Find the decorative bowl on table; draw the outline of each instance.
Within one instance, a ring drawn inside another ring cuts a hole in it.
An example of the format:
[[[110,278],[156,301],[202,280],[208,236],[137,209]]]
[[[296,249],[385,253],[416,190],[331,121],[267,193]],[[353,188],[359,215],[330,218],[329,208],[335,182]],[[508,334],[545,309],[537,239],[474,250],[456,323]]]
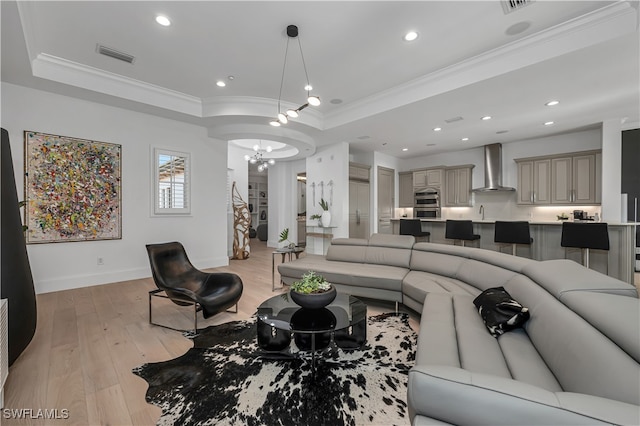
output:
[[[325,307],[332,302],[336,298],[337,292],[334,286],[332,284],[330,290],[313,293],[300,293],[294,290],[290,291],[291,300],[303,308],[310,309],[320,309]]]
[[[326,281],[322,276],[312,271],[310,271],[303,275],[302,279],[293,283],[290,291],[290,295],[293,302],[304,308],[311,309],[318,309],[323,308],[329,304],[335,299],[337,292],[334,286]]]

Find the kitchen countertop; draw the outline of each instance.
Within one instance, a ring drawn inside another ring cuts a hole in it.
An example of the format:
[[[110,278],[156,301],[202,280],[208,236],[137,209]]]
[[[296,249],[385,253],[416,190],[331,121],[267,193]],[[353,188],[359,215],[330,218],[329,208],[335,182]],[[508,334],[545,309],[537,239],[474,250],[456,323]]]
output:
[[[532,225],[560,225],[565,221],[554,220],[556,221],[540,221],[532,220],[528,222]],[[640,222],[627,222],[623,223],[617,222],[608,222],[604,221],[609,225],[616,226],[640,226]],[[479,219],[471,219],[473,223],[482,224],[495,224],[495,220],[487,219],[483,220]],[[434,222],[445,223],[447,219],[420,219],[421,221],[426,222]],[[580,221],[580,223],[598,223],[593,221]],[[398,221],[404,218],[395,218],[391,221]],[[463,219],[456,219],[459,220],[465,220]]]

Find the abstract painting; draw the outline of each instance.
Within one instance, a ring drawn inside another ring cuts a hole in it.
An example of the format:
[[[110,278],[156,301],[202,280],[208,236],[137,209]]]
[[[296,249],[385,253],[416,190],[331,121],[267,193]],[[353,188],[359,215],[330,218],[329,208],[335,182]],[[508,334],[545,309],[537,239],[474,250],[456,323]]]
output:
[[[40,243],[86,241],[121,239],[121,145],[47,134],[25,130],[25,215],[27,243]]]

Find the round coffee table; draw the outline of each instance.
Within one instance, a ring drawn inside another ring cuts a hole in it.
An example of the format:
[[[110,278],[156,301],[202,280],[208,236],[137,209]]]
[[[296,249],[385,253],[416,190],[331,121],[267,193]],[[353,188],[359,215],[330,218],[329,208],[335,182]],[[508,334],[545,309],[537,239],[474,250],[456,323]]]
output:
[[[259,347],[266,352],[279,353],[286,352],[290,354],[290,345],[292,336],[300,352],[310,351],[312,355],[312,367],[315,371],[316,356],[317,352],[333,344],[345,350],[360,348],[366,341],[366,304],[357,298],[346,294],[338,293],[335,300],[325,308],[313,310],[301,308],[291,300],[289,294],[285,293],[265,300],[257,309],[257,337]]]

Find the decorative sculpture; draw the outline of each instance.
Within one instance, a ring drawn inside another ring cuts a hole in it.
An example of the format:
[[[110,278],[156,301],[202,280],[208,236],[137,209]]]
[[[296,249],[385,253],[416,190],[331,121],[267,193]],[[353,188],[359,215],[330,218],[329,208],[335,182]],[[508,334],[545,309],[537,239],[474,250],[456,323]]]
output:
[[[242,198],[237,189],[235,180],[232,185],[232,199],[234,214],[234,219],[233,228],[234,232],[233,249],[233,258],[241,260],[247,259],[249,257],[250,249],[249,229],[251,220],[249,209],[246,202]]]
[[[333,184],[334,186],[333,180],[330,180],[327,185],[329,188],[330,186],[330,191],[329,204],[332,205],[333,205]]]

